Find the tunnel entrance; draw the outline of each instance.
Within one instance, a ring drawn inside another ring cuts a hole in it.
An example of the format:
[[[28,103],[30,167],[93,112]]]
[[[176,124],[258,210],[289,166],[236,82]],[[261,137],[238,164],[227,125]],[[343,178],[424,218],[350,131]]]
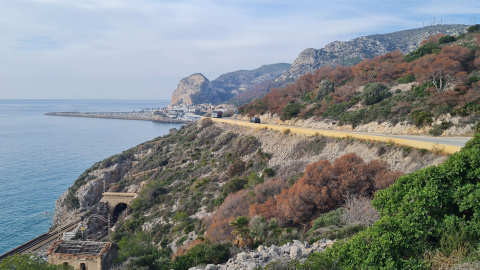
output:
[[[117,221],[119,217],[127,207],[127,204],[123,203],[120,203],[116,205],[113,211],[113,217],[112,215],[113,221],[112,219],[114,225]]]

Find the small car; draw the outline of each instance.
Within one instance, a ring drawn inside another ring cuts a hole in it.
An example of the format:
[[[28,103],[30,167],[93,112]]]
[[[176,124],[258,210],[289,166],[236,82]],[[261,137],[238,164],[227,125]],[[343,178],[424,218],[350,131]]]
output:
[[[258,117],[254,117],[250,119],[250,122],[253,123],[260,123],[260,118]]]

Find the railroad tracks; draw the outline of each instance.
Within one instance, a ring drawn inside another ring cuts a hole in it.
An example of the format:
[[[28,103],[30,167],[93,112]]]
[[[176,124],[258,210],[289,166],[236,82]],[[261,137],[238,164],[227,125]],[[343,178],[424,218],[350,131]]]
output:
[[[51,245],[54,241],[60,238],[64,232],[70,231],[77,227],[81,221],[80,219],[50,233],[46,233],[39,236],[11,250],[1,255],[0,256],[0,261],[10,256],[17,254],[25,254],[32,253],[47,245]]]

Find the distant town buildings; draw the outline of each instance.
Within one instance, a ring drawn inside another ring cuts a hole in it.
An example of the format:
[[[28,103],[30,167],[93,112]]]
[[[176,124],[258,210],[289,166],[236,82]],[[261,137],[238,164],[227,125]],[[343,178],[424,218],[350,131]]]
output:
[[[210,104],[199,104],[197,105],[170,105],[165,108],[154,110],[152,112],[153,115],[163,116],[173,118],[175,119],[190,120],[190,121],[200,119],[201,116],[211,116],[214,111],[222,111],[224,116],[233,115],[236,109],[235,105],[227,104],[214,105]]]

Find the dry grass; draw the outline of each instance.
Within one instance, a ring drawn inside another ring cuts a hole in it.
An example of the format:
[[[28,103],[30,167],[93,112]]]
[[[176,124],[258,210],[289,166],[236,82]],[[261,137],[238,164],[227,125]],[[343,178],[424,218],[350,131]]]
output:
[[[435,143],[432,147],[431,151],[435,154],[440,155],[442,155],[446,153],[445,148],[445,146],[441,146],[440,144],[436,143]]]

